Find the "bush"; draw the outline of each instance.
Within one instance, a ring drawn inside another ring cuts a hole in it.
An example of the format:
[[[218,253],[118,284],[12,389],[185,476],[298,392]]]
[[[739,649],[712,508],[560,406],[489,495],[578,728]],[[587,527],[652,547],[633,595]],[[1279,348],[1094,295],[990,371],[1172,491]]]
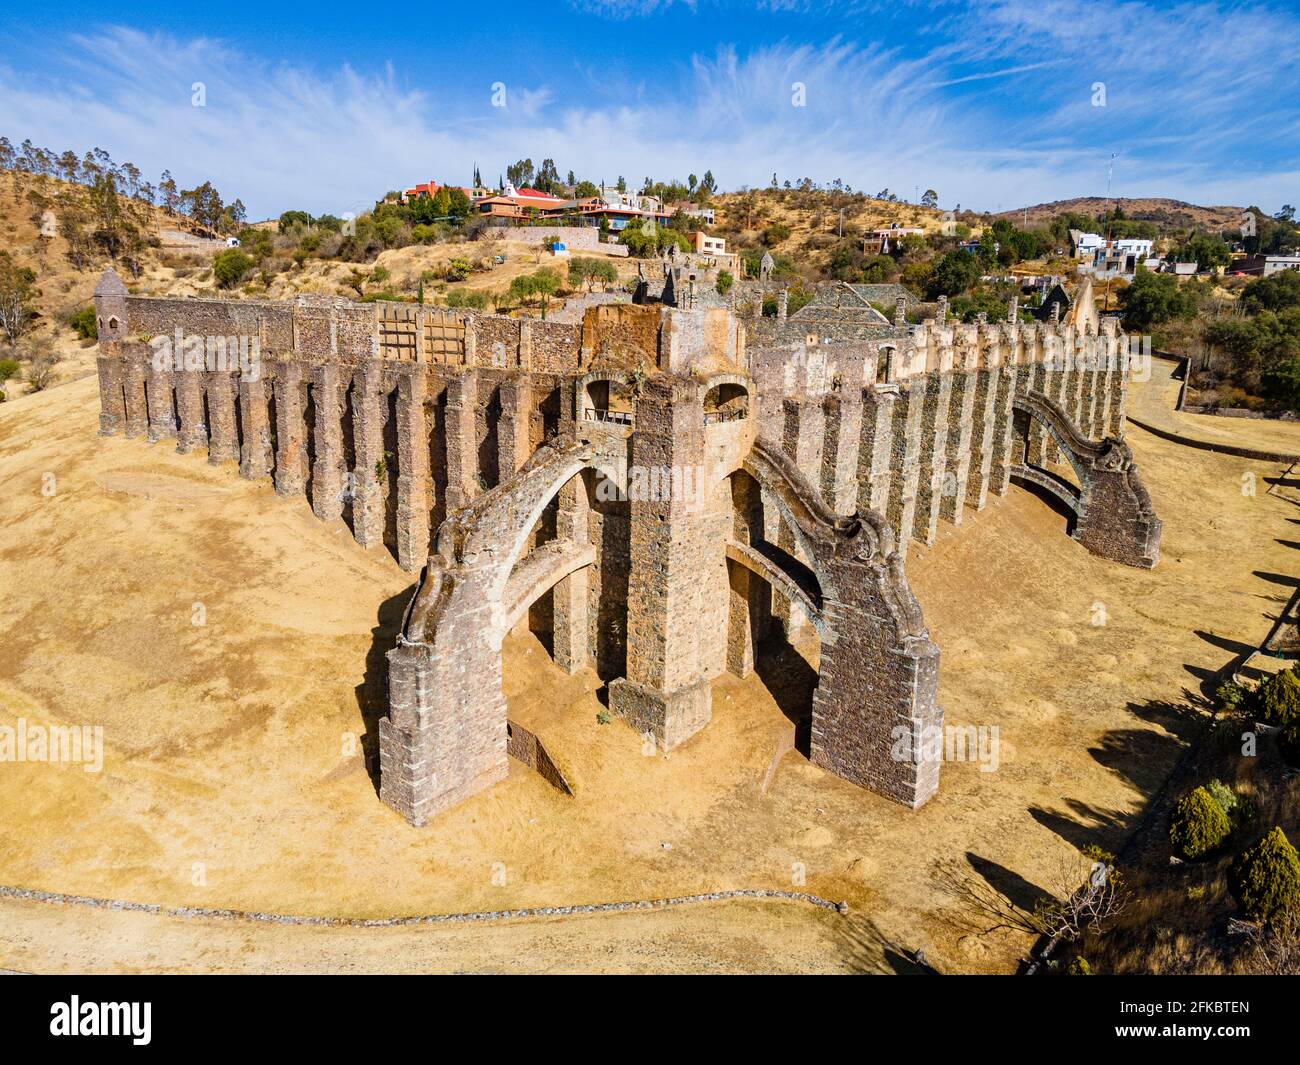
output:
[[[92,340],[97,340],[97,322],[93,305],[89,305],[69,316],[69,326],[74,332],[83,339]]]
[[[1169,834],[1174,850],[1183,858],[1196,859],[1212,852],[1226,840],[1231,831],[1231,824],[1225,811],[1214,799],[1206,788],[1199,787],[1178,801],[1170,819]]]
[[[1238,805],[1238,797],[1228,786],[1218,779],[1213,779],[1206,785],[1205,789],[1218,806],[1231,818]]]
[[[214,276],[222,287],[233,287],[251,270],[254,264],[252,259],[237,248],[231,248],[218,254],[214,257],[212,267]]]
[[[1088,976],[1093,975],[1091,967],[1086,958],[1080,955],[1074,958],[1066,971],[1067,975],[1081,975]]]
[[[1293,722],[1282,730],[1279,739],[1279,750],[1285,762],[1290,766],[1300,767],[1300,722]]]
[[[1253,921],[1269,922],[1286,911],[1300,911],[1300,857],[1280,827],[1274,827],[1267,835],[1240,857],[1233,867],[1230,880],[1233,893],[1246,916]]]
[[[1215,697],[1221,710],[1226,714],[1232,715],[1245,711],[1248,693],[1246,689],[1232,681],[1224,681],[1215,692]]]
[[[1254,707],[1261,720],[1268,724],[1284,727],[1300,720],[1300,682],[1293,669],[1287,669],[1276,674],[1261,683],[1255,694]]]
[[[20,365],[17,360],[10,358],[0,359],[0,384],[17,376],[20,370]]]

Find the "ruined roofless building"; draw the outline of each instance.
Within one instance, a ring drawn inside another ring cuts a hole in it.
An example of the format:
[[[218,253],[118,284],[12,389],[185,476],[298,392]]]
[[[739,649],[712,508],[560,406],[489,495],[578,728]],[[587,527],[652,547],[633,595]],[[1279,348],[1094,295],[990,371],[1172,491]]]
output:
[[[667,749],[684,742],[711,720],[711,681],[725,671],[747,676],[769,630],[816,631],[822,641],[818,681],[801,745],[815,765],[911,808],[938,789],[939,762],[925,757],[925,737],[943,721],[936,699],[939,657],[904,571],[910,542],[933,543],[940,520],[956,524],[1019,481],[1056,497],[1073,515],[1073,537],[1091,552],[1133,566],[1157,563],[1160,528],[1123,437],[1126,339],[1082,297],[1063,322],[953,324],[940,317],[872,340],[823,342],[815,333],[750,348],[744,321],[727,310],[620,305],[590,308],[579,325],[305,295],[288,302],[136,298],[110,270],[96,289],[102,433],[149,438],[235,464],[246,479],[272,478],[278,494],[307,497],[320,519],[344,519],[362,547],[390,550],[405,570],[423,573],[389,662],[389,714],[379,722],[381,798],[416,824],[505,776],[508,751],[538,765],[526,732],[508,725],[502,682],[502,640],[515,624],[548,634],[555,662],[570,673],[591,666],[608,685],[610,710]]]

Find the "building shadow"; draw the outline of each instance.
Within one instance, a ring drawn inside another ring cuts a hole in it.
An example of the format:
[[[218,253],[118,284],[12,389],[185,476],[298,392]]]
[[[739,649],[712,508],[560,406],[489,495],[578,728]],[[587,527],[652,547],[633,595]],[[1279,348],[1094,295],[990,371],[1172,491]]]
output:
[[[754,655],[755,672],[773,697],[782,713],[795,725],[795,749],[807,758],[811,756],[811,729],[813,696],[818,683],[818,673],[774,625],[774,631],[761,642]]]
[[[366,770],[377,793],[380,782],[379,740],[378,723],[388,712],[388,679],[387,652],[394,647],[401,628],[406,608],[420,585],[418,581],[402,592],[383,601],[378,609],[376,623],[371,631],[372,641],[366,657],[365,671],[362,683],[355,688],[355,695],[364,727],[362,747]]]

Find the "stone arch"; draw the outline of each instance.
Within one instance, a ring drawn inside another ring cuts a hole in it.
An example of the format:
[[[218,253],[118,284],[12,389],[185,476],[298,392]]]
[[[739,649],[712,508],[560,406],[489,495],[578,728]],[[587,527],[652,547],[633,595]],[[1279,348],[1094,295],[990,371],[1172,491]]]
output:
[[[544,591],[595,560],[590,545],[569,540],[551,540],[523,558],[530,533],[552,498],[571,480],[594,464],[594,449],[584,440],[563,448],[544,446],[517,473],[448,518],[439,530],[436,547],[406,613],[397,647],[389,653],[390,713],[380,721],[381,798],[419,826],[440,810],[505,777],[507,752],[506,700],[502,691],[502,642],[510,627]]]
[[[935,730],[942,727],[942,712],[936,702],[939,651],[926,631],[920,606],[908,585],[892,528],[874,511],[835,515],[782,449],[759,439],[742,465],[786,517],[810,563],[820,601],[792,569],[766,557],[785,578],[803,587],[823,640],[818,684],[813,698],[810,756],[813,763],[852,782],[910,807],[922,805],[938,788],[939,763],[925,755]]]
[[[1041,423],[1051,435],[1079,479],[1079,490],[1051,471],[1028,462],[1021,452],[1021,461],[1012,467],[1011,477],[1050,492],[1071,510],[1076,519],[1072,536],[1094,554],[1136,567],[1151,568],[1158,562],[1162,523],[1156,516],[1128,444],[1119,438],[1109,436],[1097,442],[1088,438],[1077,428],[1060,405],[1038,391],[1030,390],[1013,397],[1014,416],[1024,428],[1033,420]]]

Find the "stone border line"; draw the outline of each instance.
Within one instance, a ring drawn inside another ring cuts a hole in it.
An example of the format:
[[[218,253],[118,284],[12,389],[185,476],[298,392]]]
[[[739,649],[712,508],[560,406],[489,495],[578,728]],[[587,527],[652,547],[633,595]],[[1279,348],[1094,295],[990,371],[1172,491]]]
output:
[[[659,899],[485,911],[378,918],[324,917],[198,907],[172,907],[155,904],[68,894],[0,885],[0,897],[89,907],[117,911],[150,913],[159,916],[257,922],[286,925],[337,927],[391,927],[423,924],[462,923],[524,918],[654,910],[705,902],[744,899],[798,901],[842,914],[848,914],[847,902],[835,903],[810,893],[765,889],[738,889]]]

